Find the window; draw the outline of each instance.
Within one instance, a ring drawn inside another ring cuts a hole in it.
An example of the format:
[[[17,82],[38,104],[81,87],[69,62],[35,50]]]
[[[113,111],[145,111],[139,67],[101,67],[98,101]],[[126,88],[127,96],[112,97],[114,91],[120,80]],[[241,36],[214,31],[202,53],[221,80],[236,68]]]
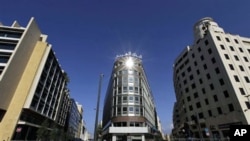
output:
[[[200,108],[201,106],[200,102],[197,102],[196,105],[197,108]]]
[[[249,83],[250,83],[250,81],[248,77],[246,76],[244,76],[246,82]]]
[[[220,85],[224,85],[224,81],[221,77],[221,79],[219,79]]]
[[[235,51],[233,47],[231,46],[229,46],[229,47],[231,51]]]
[[[9,50],[14,50],[16,46],[16,44],[12,44],[0,43],[0,49]]]
[[[123,107],[122,110],[123,108],[123,114],[127,114],[127,107]]]
[[[205,45],[208,45],[209,44],[208,40],[205,40]]]
[[[0,63],[7,63],[11,55],[11,53],[1,52],[0,53]]]
[[[133,96],[129,96],[129,103],[134,103],[134,97]]]
[[[225,38],[227,42],[230,42],[229,38]]]
[[[242,48],[239,47],[239,51],[243,53],[244,52]]]
[[[218,67],[216,68],[215,69],[216,74],[219,74],[220,72],[219,68]]]
[[[197,66],[197,62],[195,60],[194,65]]]
[[[128,90],[127,86],[123,86],[123,93],[127,93],[128,91]]]
[[[212,111],[210,110],[208,110],[208,113],[209,117],[212,117]]]
[[[220,107],[217,107],[218,114],[222,114],[222,111]]]
[[[203,95],[204,94],[206,93],[205,88],[202,88]]]
[[[202,55],[201,54],[200,59],[203,61],[204,60],[204,56]]]
[[[198,76],[200,73],[200,71],[197,69],[196,71]]]
[[[199,48],[198,46],[198,52],[202,51],[201,50],[200,46]]]
[[[205,63],[203,66],[204,70],[208,69],[207,68],[207,65]]]
[[[229,97],[229,94],[227,90],[226,90],[224,91],[223,92],[223,93],[226,99],[227,98]]]
[[[189,95],[187,98],[187,101],[191,101],[191,97]]]
[[[233,70],[234,70],[234,68],[232,64],[229,64],[230,69]]]
[[[208,51],[209,54],[213,53],[212,52],[211,48],[209,48]]]
[[[135,103],[138,104],[139,104],[139,97],[137,95],[135,98]]]
[[[228,60],[229,60],[229,56],[226,54],[224,54],[225,58]]]
[[[134,113],[134,107],[129,107],[129,113]]]
[[[214,57],[211,59],[211,60],[213,64],[217,62],[216,61]]]
[[[220,45],[221,49],[224,50],[225,50],[225,49],[224,45]]]
[[[192,105],[189,106],[189,111],[192,111],[193,109]]]
[[[213,90],[214,90],[214,85],[212,84],[210,84],[210,89]]]
[[[196,87],[195,83],[192,84],[192,89],[195,89]]]
[[[204,117],[203,113],[199,113],[198,115],[200,119],[204,118]]]
[[[194,98],[198,98],[198,93],[196,91],[194,94]]]
[[[131,86],[129,86],[129,92],[133,92],[133,87]]]
[[[239,65],[240,70],[243,71],[244,71],[244,70],[243,66]]]
[[[127,103],[127,96],[123,96],[123,103]]]
[[[239,88],[241,94],[244,95],[246,94],[243,88]]]
[[[193,80],[193,75],[191,75],[189,76],[190,80]]]
[[[205,99],[205,104],[208,105],[209,105],[209,103],[208,99]]]
[[[189,66],[187,69],[188,73],[189,72],[191,71],[191,67]]]
[[[211,77],[209,73],[206,75],[208,80],[209,79],[211,78]]]
[[[230,112],[234,111],[234,107],[233,104],[228,104],[228,107]]]
[[[235,60],[238,61],[239,61],[239,60],[238,56],[234,55]]]
[[[248,101],[245,102],[247,108],[250,109],[250,102]]]
[[[215,102],[219,101],[218,100],[218,99],[217,95],[214,95],[213,97]]]
[[[200,84],[204,83],[203,82],[201,78],[199,80]]]
[[[237,75],[234,75],[234,78],[236,82],[240,82],[240,81]]]
[[[221,41],[220,37],[218,36],[216,36],[217,40],[220,41]]]
[[[245,62],[249,62],[247,58],[247,57],[244,56],[243,59],[244,57]]]
[[[239,43],[237,39],[234,39],[235,43],[238,44]]]

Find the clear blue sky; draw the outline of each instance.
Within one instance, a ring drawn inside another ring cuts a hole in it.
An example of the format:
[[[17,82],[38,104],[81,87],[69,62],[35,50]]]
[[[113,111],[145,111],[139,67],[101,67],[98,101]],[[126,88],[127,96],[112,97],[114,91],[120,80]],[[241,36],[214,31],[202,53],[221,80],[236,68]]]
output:
[[[69,88],[71,92],[71,97],[83,105],[84,109],[84,118],[88,129],[92,134],[94,129],[95,111],[98,88],[99,74],[104,73],[104,78],[102,88],[100,119],[102,115],[103,100],[105,95],[115,56],[130,51],[135,52],[142,55],[144,66],[155,100],[157,111],[162,123],[165,132],[169,134],[171,130],[173,105],[175,101],[175,97],[173,85],[173,73],[172,66],[176,57],[188,45],[192,45],[193,41],[193,25],[200,19],[207,16],[211,17],[227,32],[243,36],[250,37],[250,1],[246,0],[237,1],[219,0],[160,0],[66,0],[1,0],[0,5],[0,22],[6,25],[11,25],[14,20],[18,20],[21,25],[26,26],[31,16],[35,18],[42,32],[48,35],[48,42],[52,45],[58,59],[62,67],[68,74],[70,78]]]

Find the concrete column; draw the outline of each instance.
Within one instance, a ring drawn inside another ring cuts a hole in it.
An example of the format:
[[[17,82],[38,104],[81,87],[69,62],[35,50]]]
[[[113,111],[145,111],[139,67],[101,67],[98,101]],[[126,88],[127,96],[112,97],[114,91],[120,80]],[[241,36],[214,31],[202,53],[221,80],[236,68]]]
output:
[[[142,141],[145,141],[145,137],[146,136],[142,135]]]
[[[116,135],[112,135],[112,141],[116,141]]]

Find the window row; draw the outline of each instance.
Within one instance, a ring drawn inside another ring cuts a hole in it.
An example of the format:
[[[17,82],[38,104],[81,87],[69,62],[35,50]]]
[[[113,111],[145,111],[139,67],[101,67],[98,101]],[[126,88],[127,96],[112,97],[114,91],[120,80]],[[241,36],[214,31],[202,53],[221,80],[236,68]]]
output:
[[[228,42],[230,42],[230,39],[227,37],[225,37],[225,40]],[[236,44],[240,44],[239,43],[237,39],[234,39],[234,41]],[[221,41],[221,38],[218,36],[216,36],[217,40],[220,41]]]
[[[212,112],[212,110],[208,110],[207,113],[207,114],[209,117],[216,116],[216,114],[218,115],[222,115],[224,113],[222,112],[226,110],[223,109],[223,111],[221,107],[217,107],[215,108],[214,108],[217,113],[215,113]],[[235,111],[235,109],[232,103],[230,104],[228,104],[227,107],[228,111],[231,112]],[[200,114],[199,112],[197,116],[200,118],[198,119],[200,119],[204,118],[204,114],[201,112]],[[193,111],[193,107],[191,104],[189,107],[189,111]],[[196,120],[193,118],[193,119],[191,118],[192,120]]]
[[[129,106],[117,106],[116,109],[113,110],[117,112],[118,113],[113,115],[116,115],[120,116],[123,115],[143,115],[143,108],[138,106],[139,107]]]
[[[126,126],[133,127],[143,127],[144,123],[143,125],[143,122],[115,122],[112,124],[116,127],[128,127]]]
[[[129,103],[134,104],[142,104],[142,98],[139,96],[117,96],[117,104],[125,104]],[[114,105],[116,105],[116,102],[114,102]]]
[[[139,88],[138,87],[130,86],[125,86],[121,87],[118,87],[118,94],[131,93],[133,93],[138,94],[139,92]]]

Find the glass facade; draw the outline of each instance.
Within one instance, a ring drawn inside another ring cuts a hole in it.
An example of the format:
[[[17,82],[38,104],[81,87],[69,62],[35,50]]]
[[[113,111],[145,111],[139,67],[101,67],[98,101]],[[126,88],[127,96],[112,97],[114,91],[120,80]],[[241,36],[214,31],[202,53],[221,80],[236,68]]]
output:
[[[120,134],[134,134],[130,137],[133,138],[139,137],[141,141],[147,134],[151,134],[151,132],[157,128],[156,119],[156,112],[152,93],[150,89],[142,63],[141,57],[134,54],[129,53],[117,57],[114,64],[112,73],[106,95],[104,104],[103,117],[103,130],[111,130],[117,127],[116,133],[118,129],[122,131],[118,134],[113,136],[117,139],[111,139],[114,140],[119,140]],[[104,138],[108,140],[111,138],[108,134],[104,134]],[[128,128],[132,128],[136,131],[130,131],[123,133]],[[145,133],[142,133],[142,129],[148,130],[143,132]]]

